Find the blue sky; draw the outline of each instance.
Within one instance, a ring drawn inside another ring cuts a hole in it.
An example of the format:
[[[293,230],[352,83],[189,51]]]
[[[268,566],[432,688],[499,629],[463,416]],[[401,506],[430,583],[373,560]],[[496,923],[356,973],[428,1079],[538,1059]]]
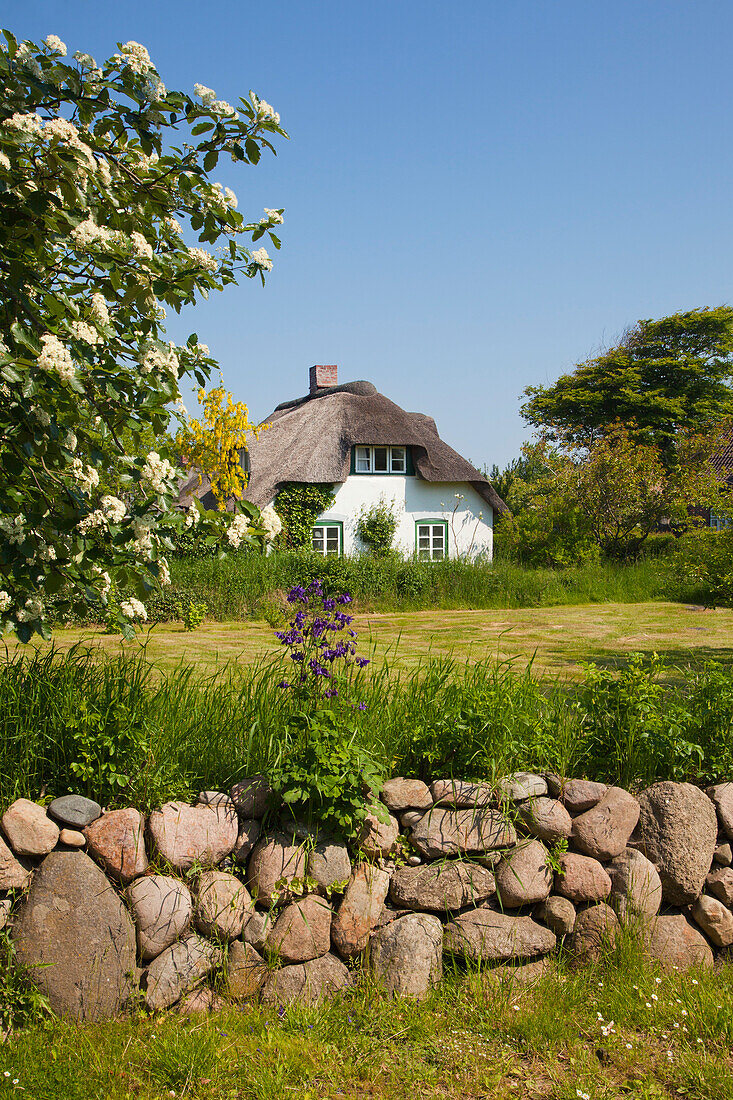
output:
[[[278,110],[292,139],[256,168],[223,165],[215,175],[238,193],[241,210],[257,218],[263,207],[286,207],[282,249],[266,288],[246,280],[170,326],[171,338],[182,339],[194,328],[221,362],[226,384],[261,419],[279,402],[304,393],[311,363],[338,363],[342,382],[365,377],[403,407],[433,415],[444,438],[479,465],[508,462],[528,435],[518,412],[523,387],[552,381],[638,319],[731,300],[733,144],[731,140],[733,5],[722,0],[698,2],[535,0],[370,0],[282,0],[277,6],[247,2],[36,0],[5,0],[2,22],[20,36],[38,39],[51,32],[100,59],[116,51],[116,42],[134,39],[147,46],[167,86],[190,90],[200,81],[231,102],[252,88]]]

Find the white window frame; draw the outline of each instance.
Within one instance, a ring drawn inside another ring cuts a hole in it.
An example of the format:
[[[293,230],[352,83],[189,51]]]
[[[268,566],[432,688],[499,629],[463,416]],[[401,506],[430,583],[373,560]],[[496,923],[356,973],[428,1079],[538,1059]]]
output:
[[[356,445],[355,450],[355,473],[360,474],[368,473],[385,474],[399,474],[406,475],[407,467],[407,447],[403,445]],[[386,462],[387,468],[383,470],[376,470],[375,451],[386,451]]]
[[[311,538],[313,551],[324,556],[343,556],[343,526],[341,522],[332,522],[324,521],[313,525]],[[333,542],[333,536],[328,534],[329,531],[335,531],[337,538],[337,549],[328,550],[328,545],[329,541]],[[322,531],[322,549],[315,546],[315,535],[316,531]]]
[[[446,520],[417,520],[415,526],[415,540],[417,560],[432,561],[448,560],[448,525]],[[421,542],[427,541],[428,545],[420,547]],[[440,537],[436,539],[436,533],[440,529]],[[420,533],[427,530],[427,534]]]

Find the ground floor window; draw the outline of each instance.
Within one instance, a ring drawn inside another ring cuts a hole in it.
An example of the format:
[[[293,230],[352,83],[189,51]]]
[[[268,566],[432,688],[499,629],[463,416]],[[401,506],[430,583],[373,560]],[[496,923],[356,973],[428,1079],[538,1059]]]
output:
[[[731,526],[732,521],[730,516],[717,514],[715,511],[711,511],[709,524],[712,529],[718,531],[718,532]]]
[[[416,522],[416,545],[417,555],[420,560],[444,560],[447,556],[447,542],[448,534],[446,521],[427,520]]]
[[[328,523],[318,524],[313,527],[312,538],[312,547],[314,551],[323,555],[341,555],[343,551],[343,531],[342,522]]]

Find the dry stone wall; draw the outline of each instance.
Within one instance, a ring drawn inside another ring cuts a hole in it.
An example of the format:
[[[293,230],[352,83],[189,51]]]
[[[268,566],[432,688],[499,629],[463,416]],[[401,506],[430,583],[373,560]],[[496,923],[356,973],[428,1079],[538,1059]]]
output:
[[[659,782],[635,796],[619,788],[583,780],[520,773],[494,785],[441,778],[430,784],[396,777],[383,785],[384,821],[369,814],[354,850],[301,824],[278,819],[266,778],[258,775],[239,783],[229,792],[202,792],[194,805],[171,801],[145,818],[133,807],[107,811],[90,799],[69,795],[43,806],[20,798],[2,814],[0,844],[0,925],[8,924],[20,961],[31,968],[55,1011],[82,1020],[114,1017],[137,995],[151,1010],[213,1008],[223,995],[240,1001],[259,997],[264,1003],[315,1002],[349,986],[363,964],[394,994],[420,998],[440,979],[444,954],[531,977],[560,946],[576,965],[596,960],[626,925],[633,921],[649,954],[665,967],[710,966],[733,946],[733,782],[703,790],[686,783]]]

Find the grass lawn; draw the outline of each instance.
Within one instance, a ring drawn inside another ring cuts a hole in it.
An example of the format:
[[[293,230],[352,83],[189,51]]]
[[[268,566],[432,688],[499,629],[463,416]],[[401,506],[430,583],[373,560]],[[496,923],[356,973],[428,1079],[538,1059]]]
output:
[[[535,671],[575,676],[581,662],[592,661],[614,667],[633,651],[656,652],[673,663],[691,664],[713,658],[729,666],[733,661],[733,609],[705,610],[668,602],[657,601],[634,604],[611,603],[533,609],[430,611],[390,613],[355,613],[362,653],[371,647],[378,661],[387,660],[391,666],[412,667],[425,655],[452,656],[461,661],[493,655],[518,658],[521,664],[534,657]],[[207,623],[194,632],[185,632],[179,624],[157,625],[132,644],[104,634],[100,628],[59,630],[54,640],[63,649],[79,641],[102,647],[107,652],[138,650],[144,644],[149,660],[170,669],[181,660],[210,672],[226,661],[250,663],[263,656],[280,652],[271,628],[260,621]]]
[[[200,1100],[352,1100],[421,1100],[425,1097],[449,1100],[623,1100],[733,1100],[733,984],[730,964],[703,974],[664,974],[632,965],[552,972],[531,987],[480,972],[469,976],[448,974],[443,984],[424,1003],[390,999],[367,983],[328,1006],[277,1011],[243,1007],[187,1020],[173,1014],[79,1028],[61,1021],[13,1035],[0,1047],[0,1096],[23,1096],[41,1100],[152,1100],[173,1097]]]

